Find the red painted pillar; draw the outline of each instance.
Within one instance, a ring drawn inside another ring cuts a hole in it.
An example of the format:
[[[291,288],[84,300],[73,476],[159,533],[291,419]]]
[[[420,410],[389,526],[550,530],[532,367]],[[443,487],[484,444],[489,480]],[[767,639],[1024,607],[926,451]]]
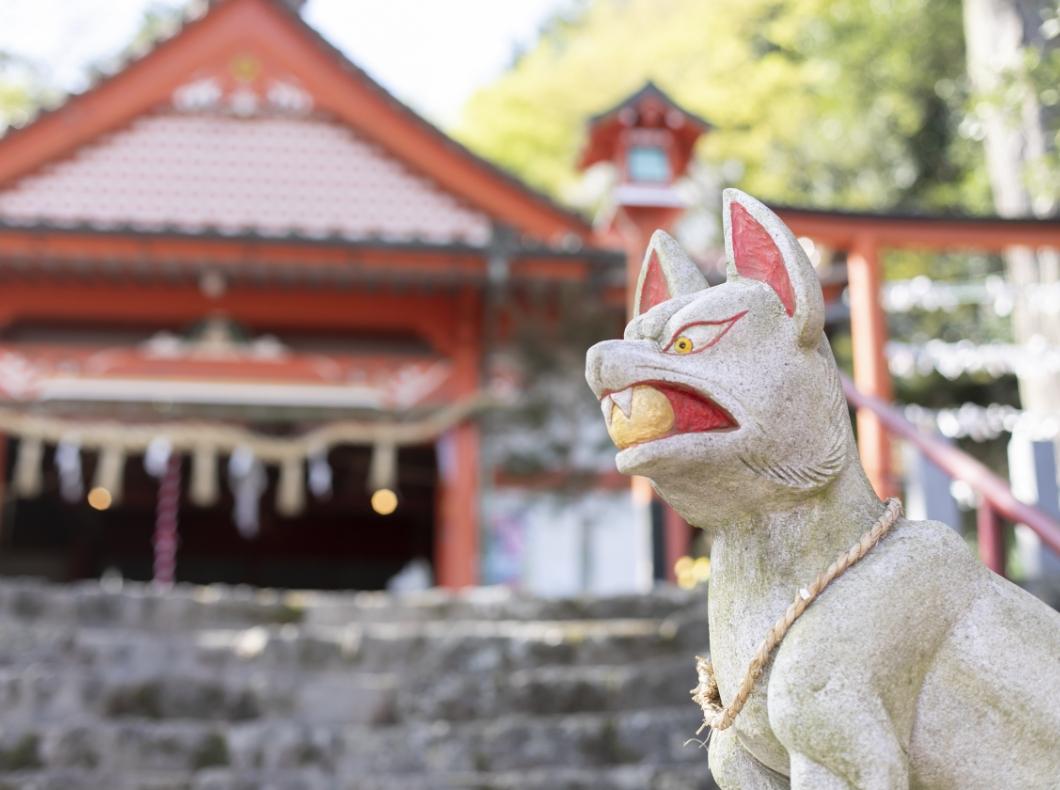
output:
[[[438,445],[439,465],[439,500],[437,506],[438,519],[435,540],[437,582],[440,586],[452,589],[476,585],[479,577],[479,492],[478,488],[479,438],[477,425],[465,423],[454,428],[441,437]]]
[[[887,329],[880,294],[882,275],[876,240],[869,236],[858,237],[847,257],[847,264],[851,314],[850,318],[853,353],[854,383],[861,392],[890,402],[892,395],[892,385],[885,352]],[[891,454],[889,437],[878,419],[866,408],[857,412],[858,441],[860,457],[869,479],[880,498],[894,496],[895,488],[891,470]]]
[[[1005,576],[1005,564],[1004,541],[1001,523],[989,502],[984,500],[979,505],[977,513],[977,533],[980,559],[990,569],[1001,576]]]
[[[665,528],[666,579],[671,582],[676,582],[675,565],[681,557],[689,555],[691,547],[691,527],[668,505],[664,508]]]
[[[466,422],[451,429],[438,442],[439,485],[435,539],[435,565],[438,585],[452,589],[478,584],[480,562],[479,483],[480,473],[479,426],[472,422]],[[459,296],[456,341],[454,355],[454,377],[458,390],[458,397],[467,397],[476,393],[480,386],[480,347],[478,331],[481,306],[474,291],[465,288]]]

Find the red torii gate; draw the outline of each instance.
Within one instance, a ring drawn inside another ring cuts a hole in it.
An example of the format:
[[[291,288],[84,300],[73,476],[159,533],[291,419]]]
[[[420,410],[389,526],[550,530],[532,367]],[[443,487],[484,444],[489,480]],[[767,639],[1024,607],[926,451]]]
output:
[[[819,210],[779,205],[772,206],[798,237],[803,235],[846,255],[855,384],[862,394],[888,404],[893,394],[886,355],[887,325],[880,298],[882,275],[881,252],[889,248],[960,249],[999,252],[1013,246],[1060,247],[1060,220],[885,214]],[[590,119],[587,139],[579,164],[584,169],[604,160],[616,166],[618,177],[611,214],[598,226],[597,239],[621,246],[627,255],[626,304],[632,300],[644,250],[654,229],[672,227],[686,208],[673,184],[686,172],[696,140],[711,129],[711,124],[681,107],[651,82],[638,92]],[[860,408],[857,415],[860,456],[869,478],[881,498],[893,495],[897,486],[891,471],[890,442],[885,425],[872,410]],[[668,575],[672,578],[674,561],[688,552],[689,528],[667,508],[665,550]],[[650,488],[634,481],[635,500],[645,507],[651,496]]]
[[[774,209],[797,235],[809,237],[835,250],[846,252],[855,386],[865,394],[889,403],[893,394],[886,356],[887,326],[880,298],[882,275],[881,253],[886,249],[907,248],[938,250],[958,249],[997,252],[1016,246],[1060,248],[1060,219],[1007,219],[993,216],[985,217],[895,214],[829,211],[774,205]],[[872,484],[881,497],[892,496],[896,487],[891,471],[890,444],[886,429],[875,414],[865,409],[858,409],[857,422],[861,459]]]

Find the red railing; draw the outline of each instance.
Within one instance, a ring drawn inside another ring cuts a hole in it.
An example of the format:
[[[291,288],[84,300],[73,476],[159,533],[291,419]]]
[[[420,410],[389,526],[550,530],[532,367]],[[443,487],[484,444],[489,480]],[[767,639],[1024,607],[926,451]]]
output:
[[[980,558],[990,568],[1001,575],[1005,574],[1005,557],[1001,518],[1026,525],[1052,550],[1060,555],[1060,523],[1044,512],[1017,499],[1006,481],[971,456],[937,437],[920,430],[893,406],[877,398],[858,391],[847,377],[843,376],[842,381],[847,400],[855,408],[868,410],[878,419],[888,433],[908,441],[953,479],[965,482],[978,494],[977,530]]]

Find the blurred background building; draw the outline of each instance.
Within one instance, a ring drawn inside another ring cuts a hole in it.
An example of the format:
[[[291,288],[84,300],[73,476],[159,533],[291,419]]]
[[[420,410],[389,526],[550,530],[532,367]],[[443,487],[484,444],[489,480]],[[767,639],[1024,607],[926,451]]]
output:
[[[574,3],[560,7],[500,77],[474,94],[448,135],[423,119],[316,32],[302,3],[276,0],[153,5],[133,45],[86,90],[61,99],[9,66],[3,107],[13,126],[0,140],[0,426],[4,475],[0,572],[69,580],[117,573],[126,578],[336,588],[504,583],[547,594],[634,591],[666,578],[692,584],[707,571],[692,530],[654,500],[648,486],[617,477],[602,420],[579,374],[585,347],[622,331],[628,289],[651,229],[670,227],[715,281],[724,274],[717,213],[721,187],[736,184],[770,201],[802,239],[826,287],[832,343],[862,393],[909,404],[901,418],[982,458],[1055,525],[1058,344],[1055,81],[1058,17],[1047,3],[1027,20],[984,5],[896,0],[870,19],[856,3]],[[963,527],[992,563],[1043,580],[1053,560],[1036,529],[1001,542],[1014,511],[958,473],[963,457],[892,444],[893,426],[870,408],[857,421],[863,460],[880,494],[902,490],[912,512]]]

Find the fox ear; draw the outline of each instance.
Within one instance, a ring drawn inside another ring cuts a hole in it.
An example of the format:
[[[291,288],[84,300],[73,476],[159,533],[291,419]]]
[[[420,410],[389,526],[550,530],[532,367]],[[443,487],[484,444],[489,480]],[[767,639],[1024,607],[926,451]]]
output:
[[[674,238],[664,231],[656,230],[650,239],[639,276],[634,299],[634,315],[639,316],[659,304],[675,297],[697,292],[708,287],[708,282],[699,268],[689,257]]]
[[[738,277],[757,280],[770,286],[778,296],[786,312],[796,323],[800,344],[812,348],[818,344],[824,321],[823,298],[818,278],[804,251],[787,226],[761,202],[738,190],[729,188],[723,192],[723,216],[729,280]]]

